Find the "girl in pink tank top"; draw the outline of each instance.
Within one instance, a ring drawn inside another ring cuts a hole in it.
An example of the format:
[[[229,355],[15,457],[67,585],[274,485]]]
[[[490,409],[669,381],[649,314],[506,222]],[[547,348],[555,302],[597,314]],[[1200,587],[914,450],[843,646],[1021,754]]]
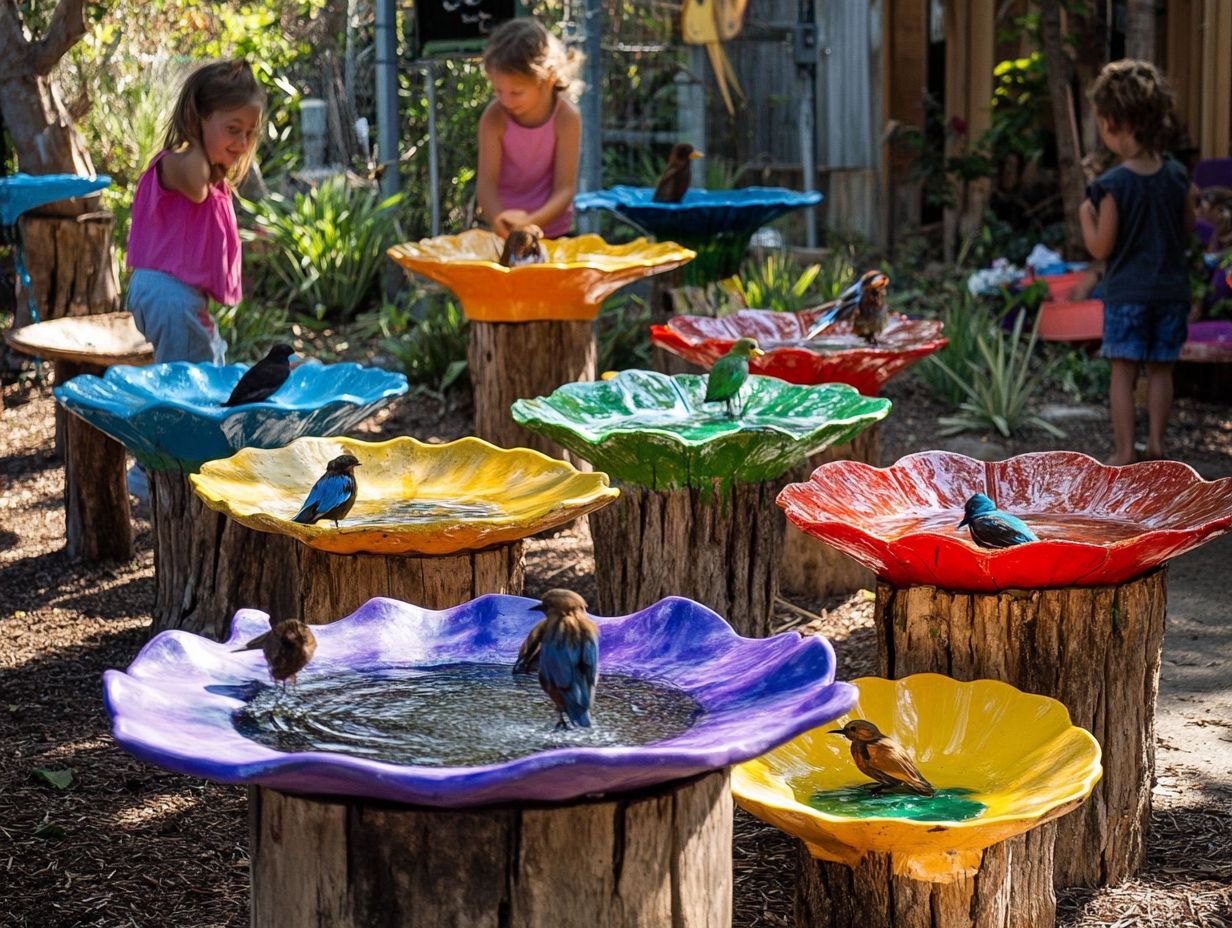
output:
[[[231,190],[247,173],[255,150],[265,97],[248,64],[241,60],[212,62],[193,71],[186,79],[168,125],[162,150],[153,158],[139,181],[132,208],[126,264],[133,270],[126,301],[138,327],[155,348],[155,362],[179,360],[224,362],[225,348],[207,308],[209,299],[225,305],[237,305],[242,298],[240,241]]]
[[[504,236],[517,226],[538,225],[550,239],[567,233],[573,224],[573,198],[576,191],[580,134],[580,113],[566,93],[575,88],[583,56],[569,49],[535,19],[519,18],[506,22],[493,32],[483,56],[484,67],[496,97],[486,108],[479,122],[479,159],[477,177],[477,201],[482,212],[498,235]]]

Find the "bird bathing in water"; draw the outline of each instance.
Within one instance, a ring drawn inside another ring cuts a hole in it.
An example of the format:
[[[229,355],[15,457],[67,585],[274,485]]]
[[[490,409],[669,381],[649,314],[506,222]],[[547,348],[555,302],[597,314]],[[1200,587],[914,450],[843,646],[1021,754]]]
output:
[[[545,263],[548,259],[547,251],[542,241],[543,231],[536,225],[531,224],[513,229],[506,238],[499,262],[503,266],[511,268],[524,265]]]
[[[749,361],[751,357],[757,357],[766,354],[759,348],[756,339],[745,337],[737,340],[727,354],[717,360],[708,376],[704,403],[723,401],[726,405],[728,417],[735,418],[736,414],[732,403],[749,377]]]
[[[882,733],[874,723],[857,719],[847,723],[843,728],[829,731],[829,733],[842,735],[849,740],[853,759],[858,769],[876,782],[871,791],[873,795],[879,795],[883,790],[898,787],[903,787],[921,796],[932,797],[935,791],[933,787],[919,772],[907,751],[895,741]]]
[[[878,270],[871,270],[866,272],[834,302],[818,308],[827,309],[813,324],[806,335],[806,340],[812,340],[836,323],[845,319],[851,318],[853,333],[873,345],[878,344],[877,339],[886,325],[886,293],[889,282],[888,276]]]
[[[327,465],[326,473],[319,478],[311,489],[303,505],[292,521],[304,524],[313,524],[322,519],[331,519],[337,529],[339,521],[347,515],[353,506],[357,497],[357,483],[353,469],[361,464],[353,454],[345,453],[331,460]]]
[[[288,680],[294,686],[297,675],[311,660],[315,653],[317,642],[314,634],[309,626],[300,620],[290,619],[275,623],[271,616],[271,629],[246,643],[239,651],[260,649],[264,655],[270,676],[285,692]]]
[[[981,493],[975,493],[967,500],[964,507],[964,517],[957,527],[968,527],[972,540],[978,545],[985,548],[1005,548],[1039,540],[1033,531],[1019,518],[999,510],[993,500]]]
[[[599,657],[598,628],[587,614],[587,604],[581,596],[569,590],[554,589],[548,591],[539,603],[530,607],[532,611],[542,612],[545,616],[531,630],[521,647],[513,669],[514,674],[537,672],[540,685],[555,705],[558,715],[557,730],[567,729],[570,722],[579,727],[591,727],[589,712],[597,682]]]
[[[682,201],[690,186],[692,169],[691,162],[704,156],[701,152],[696,151],[690,143],[677,143],[671,150],[667,165],[658,180],[652,198],[654,202],[669,203],[678,203]]]

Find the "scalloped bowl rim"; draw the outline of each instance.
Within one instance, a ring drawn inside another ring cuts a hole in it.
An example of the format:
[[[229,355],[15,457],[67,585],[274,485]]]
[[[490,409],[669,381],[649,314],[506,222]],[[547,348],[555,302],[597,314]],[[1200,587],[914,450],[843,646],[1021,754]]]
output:
[[[575,241],[593,237],[609,247],[620,248],[643,242],[647,246],[638,251],[630,251],[628,256],[612,254],[612,260],[619,260],[620,264],[604,264],[594,260],[576,261],[552,261],[508,267],[496,261],[478,258],[449,257],[416,250],[422,242],[443,239],[461,240],[465,232],[390,246],[386,251],[387,256],[398,263],[420,262],[426,264],[462,267],[481,267],[507,274],[517,272],[536,272],[588,269],[607,274],[616,274],[626,270],[662,267],[673,264],[684,264],[697,257],[696,251],[672,242],[653,242],[643,236],[623,245],[612,245],[595,234],[576,236]]]
[[[913,319],[904,314],[893,314],[904,322],[937,327],[935,337],[901,346],[886,344],[871,345],[863,344],[826,351],[810,348],[804,345],[768,342],[763,351],[768,355],[798,351],[811,356],[826,358],[849,356],[885,356],[890,357],[917,352],[936,352],[948,345],[949,339],[942,334],[943,326],[939,320]],[[702,349],[709,343],[734,342],[742,336],[690,335],[675,327],[673,323],[682,319],[721,319],[732,318],[743,312],[785,314],[771,309],[747,307],[724,317],[712,317],[683,314],[671,317],[664,323],[655,324],[650,327],[653,341],[656,330],[665,330],[680,338],[689,348]]]
[[[644,191],[652,196],[655,188],[630,185],[614,185],[597,191],[589,191],[579,197],[583,202],[577,206],[583,211],[595,208],[617,209],[631,207],[676,211],[722,207],[760,207],[784,205],[800,208],[821,203],[825,196],[819,191],[801,191],[783,187],[758,186],[713,190],[701,187],[689,187],[691,191],[708,202],[662,202],[651,199],[623,200],[627,192],[635,192],[640,196]],[[765,195],[760,199],[738,197],[730,198],[730,194],[743,192]],[[726,201],[721,198],[725,195],[729,197]]]

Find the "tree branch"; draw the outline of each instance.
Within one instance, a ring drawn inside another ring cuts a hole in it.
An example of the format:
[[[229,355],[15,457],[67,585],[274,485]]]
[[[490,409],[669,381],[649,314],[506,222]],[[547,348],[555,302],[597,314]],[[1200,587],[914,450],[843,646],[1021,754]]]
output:
[[[36,73],[43,75],[48,74],[73,45],[85,34],[84,0],[60,0],[45,35],[29,45],[29,63]]]

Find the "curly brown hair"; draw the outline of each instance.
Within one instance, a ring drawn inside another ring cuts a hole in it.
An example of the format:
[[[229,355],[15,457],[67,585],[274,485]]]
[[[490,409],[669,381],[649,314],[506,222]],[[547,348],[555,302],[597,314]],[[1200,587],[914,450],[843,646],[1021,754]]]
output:
[[[202,122],[214,113],[256,104],[264,115],[266,99],[265,93],[248,63],[241,59],[213,61],[198,67],[189,73],[183,82],[177,102],[169,118],[162,147],[174,151],[181,150],[192,144],[202,144]],[[240,184],[250,169],[260,131],[259,125],[250,148],[226,174],[217,166],[213,167],[211,183],[216,183],[225,176],[233,189]]]
[[[578,76],[585,57],[574,49],[567,49],[563,42],[534,18],[522,17],[507,21],[493,31],[484,50],[482,59],[484,68],[538,80],[552,80],[555,90],[576,98],[583,87]]]
[[[1174,95],[1167,81],[1151,62],[1139,60],[1124,59],[1106,64],[1093,83],[1088,95],[1097,115],[1109,121],[1114,128],[1130,132],[1138,143],[1150,152],[1161,153],[1175,134]]]

